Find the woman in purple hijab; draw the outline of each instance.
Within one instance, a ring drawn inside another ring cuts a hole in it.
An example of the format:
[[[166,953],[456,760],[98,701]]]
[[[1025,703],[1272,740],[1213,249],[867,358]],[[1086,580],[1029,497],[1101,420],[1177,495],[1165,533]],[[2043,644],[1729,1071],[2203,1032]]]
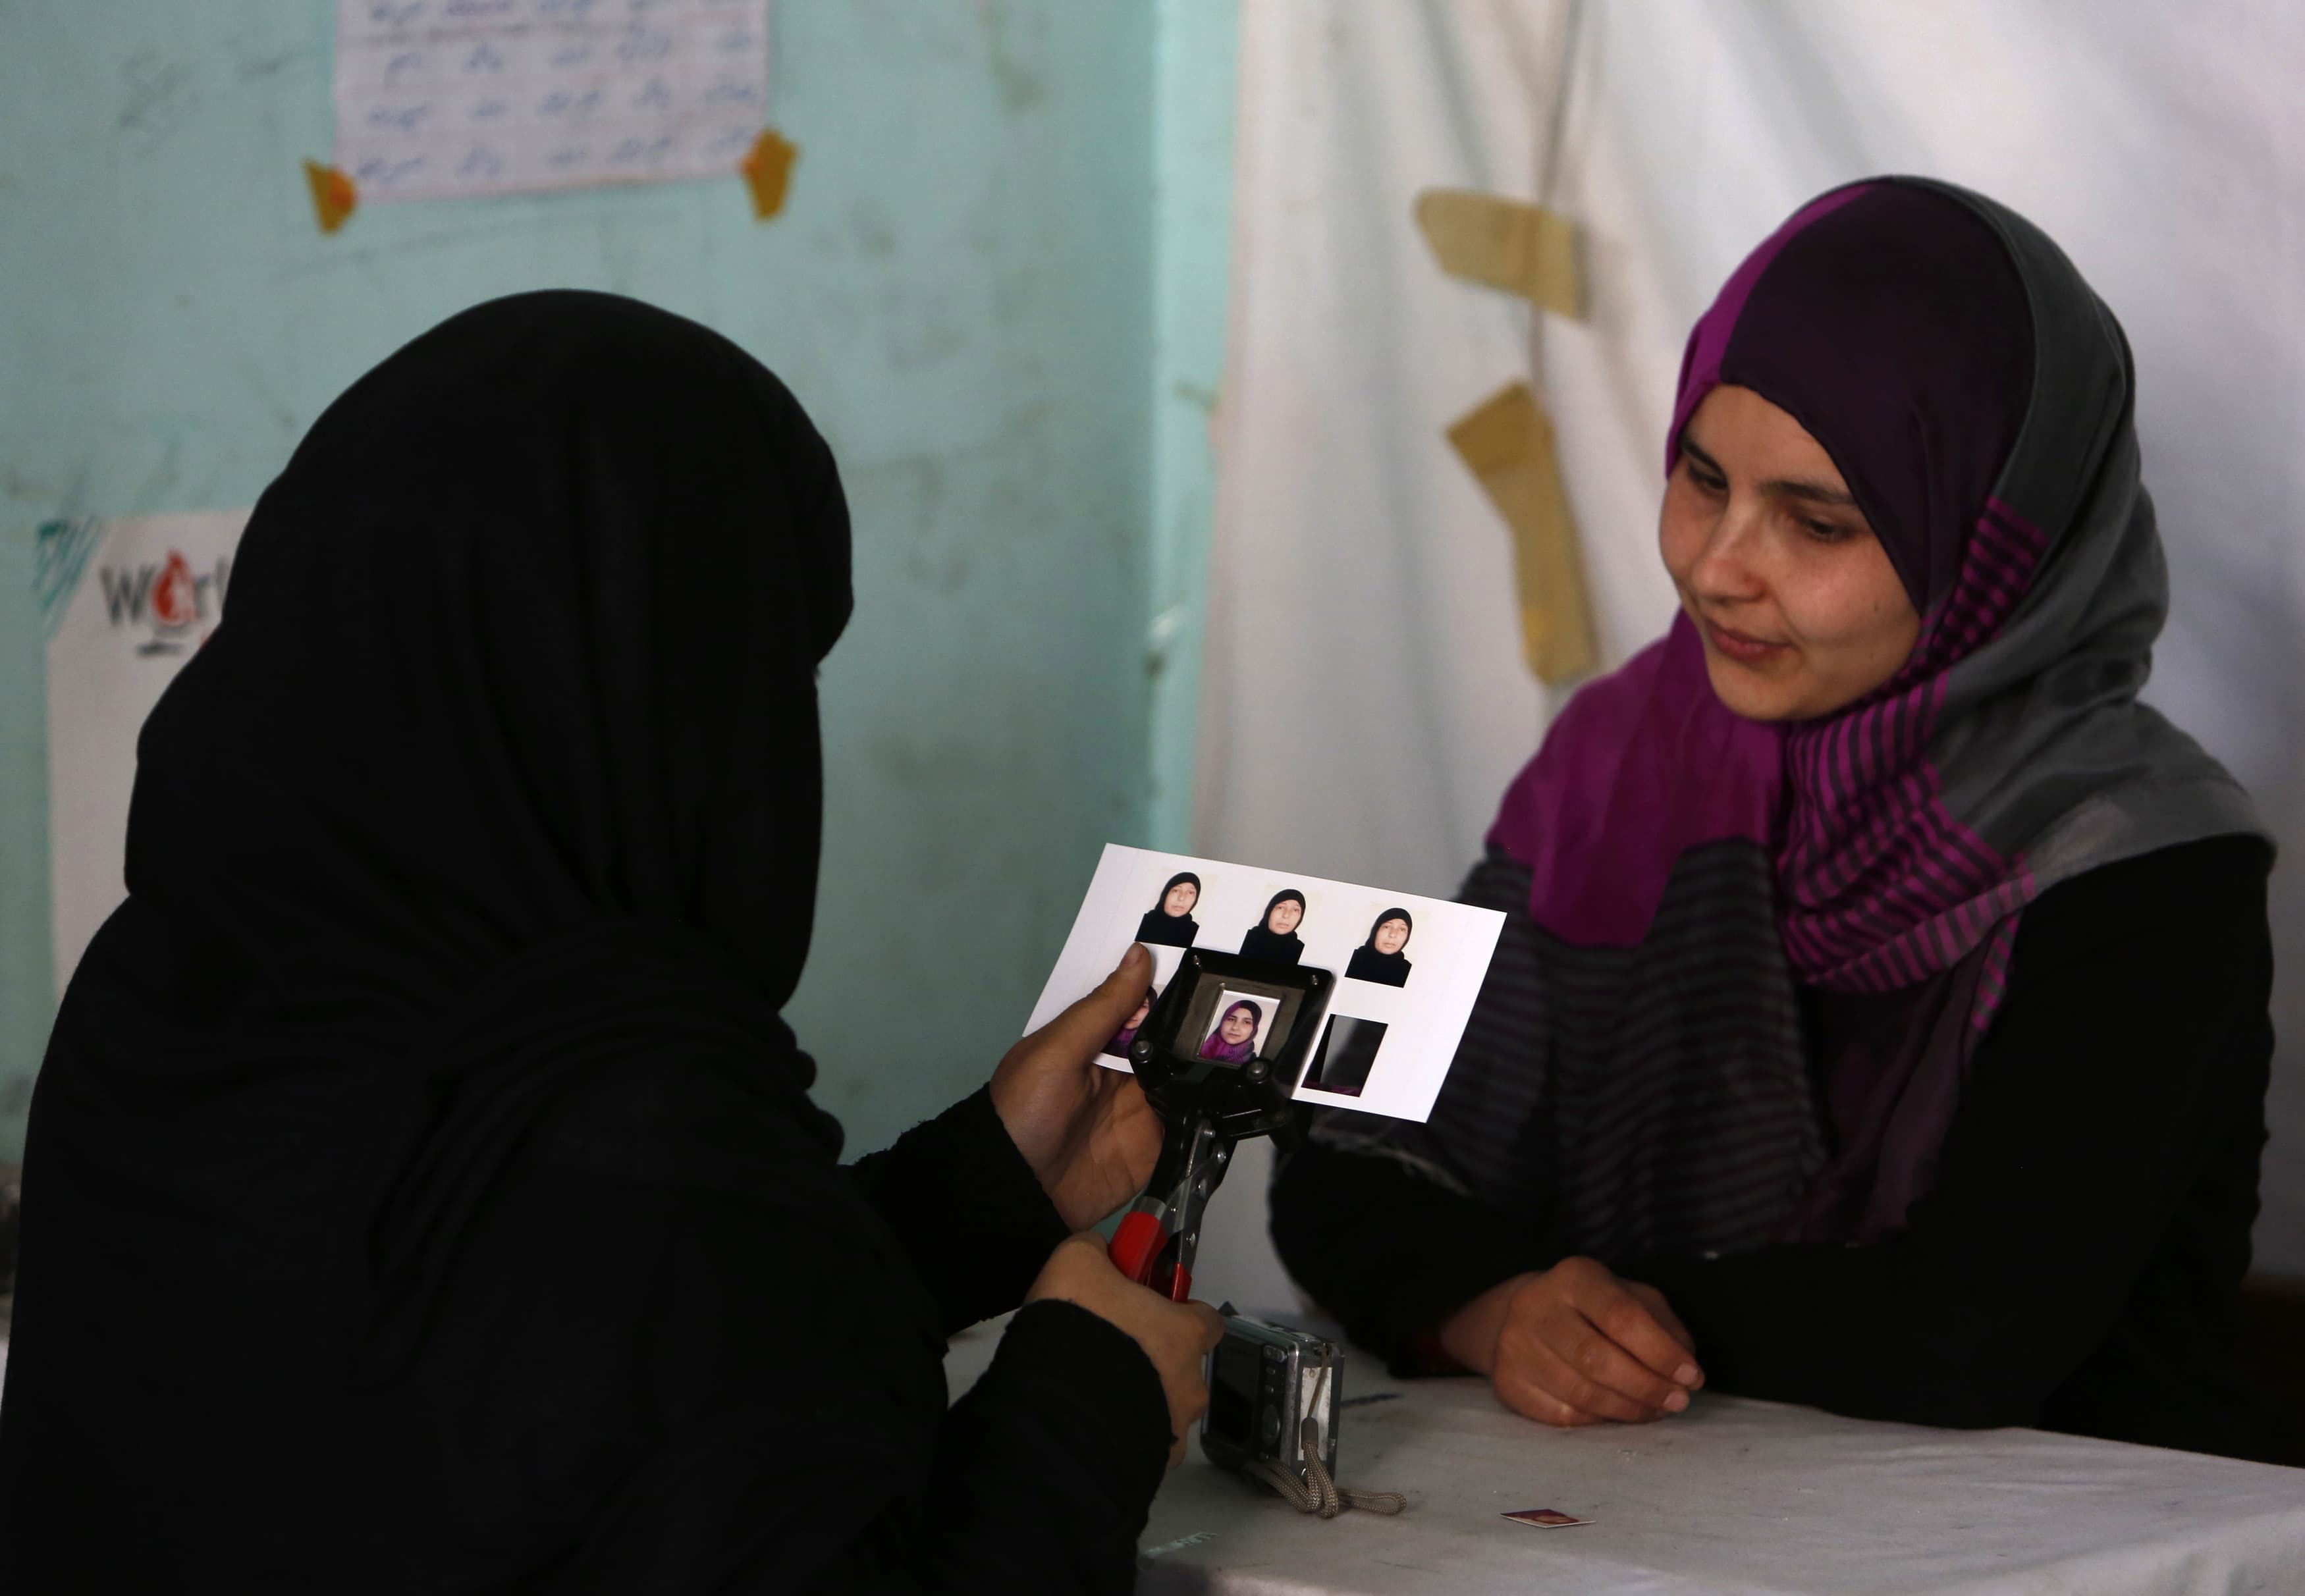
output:
[[[1231,1064],[1246,1064],[1255,1054],[1257,1030],[1263,1018],[1260,1006],[1253,1002],[1243,998],[1229,1006],[1199,1049],[1199,1057]]]
[[[1138,1031],[1144,1023],[1157,996],[1155,989],[1148,985],[1142,998],[1120,1030],[1108,1040],[1101,1050],[1104,1054],[1126,1059]]]
[[[2020,216],[1952,185],[1899,177],[1841,187],[1802,208],[1737,269],[1688,339],[1665,450],[1659,548],[1681,604],[1667,636],[1575,696],[1510,791],[1462,898],[1508,912],[1509,927],[1435,1112],[1423,1126],[1326,1109],[1274,1187],[1274,1236],[1297,1278],[1399,1372],[1475,1370],[1516,1410],[1556,1424],[1651,1420],[1682,1411],[1703,1384],[1859,1415],[1948,1425],[2030,1425],[2203,1450],[2270,1456],[2287,1444],[2225,1367],[2255,1205],[2269,1057],[2268,840],[2245,794],[2211,758],[2138,698],[2167,607],[2167,573],[2133,428],[2134,371],[2121,327],[2054,244]]]

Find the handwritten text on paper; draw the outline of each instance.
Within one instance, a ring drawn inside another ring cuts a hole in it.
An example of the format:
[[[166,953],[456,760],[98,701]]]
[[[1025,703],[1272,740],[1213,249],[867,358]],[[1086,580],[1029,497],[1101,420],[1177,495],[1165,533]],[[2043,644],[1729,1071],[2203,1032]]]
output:
[[[765,123],[768,68],[767,0],[338,0],[336,166],[352,177],[363,200],[459,195],[733,174]]]

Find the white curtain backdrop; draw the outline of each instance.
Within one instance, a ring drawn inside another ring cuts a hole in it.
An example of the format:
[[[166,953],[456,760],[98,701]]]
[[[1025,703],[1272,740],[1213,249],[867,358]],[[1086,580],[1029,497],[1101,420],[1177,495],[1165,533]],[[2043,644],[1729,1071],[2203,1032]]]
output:
[[[2026,212],[2063,244],[2125,324],[2138,358],[2145,467],[2170,550],[2175,600],[2149,696],[2249,783],[2291,853],[2274,886],[2281,1032],[2258,1267],[2305,1274],[2305,9],[2275,0],[2172,6],[2144,0],[1731,0],[1588,4],[1572,19],[1568,0],[1244,0],[1234,275],[1196,796],[1195,852],[1443,895],[1476,856],[1496,800],[1554,707],[1520,664],[1507,532],[1445,445],[1443,427],[1508,380],[1532,376],[1552,408],[1609,665],[1659,633],[1673,602],[1653,548],[1668,405],[1685,331],[1740,256],[1802,200],[1833,183],[1879,171],[1935,174],[1985,191]],[[1589,317],[1573,325],[1438,272],[1410,221],[1416,192],[1444,184],[1549,200],[1583,229]],[[1274,1285],[1241,1212],[1212,1235],[1212,1264]]]

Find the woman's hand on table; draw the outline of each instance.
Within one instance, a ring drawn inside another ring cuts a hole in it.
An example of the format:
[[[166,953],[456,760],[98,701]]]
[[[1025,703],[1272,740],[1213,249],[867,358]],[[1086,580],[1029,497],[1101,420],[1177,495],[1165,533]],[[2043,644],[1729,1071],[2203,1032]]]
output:
[[[1153,972],[1151,955],[1133,943],[1116,969],[1095,990],[1011,1048],[994,1072],[990,1086],[994,1110],[1068,1227],[1077,1230],[1094,1224],[1135,1196],[1150,1176],[1161,1142],[1161,1128],[1132,1074],[1099,1065],[1095,1057],[1144,1002]]]
[[[1092,1231],[1069,1237],[1057,1247],[1025,1296],[1026,1303],[1042,1300],[1067,1300],[1105,1320],[1135,1339],[1155,1367],[1167,1399],[1173,1441],[1168,1465],[1172,1469],[1184,1460],[1186,1438],[1208,1405],[1204,1360],[1222,1337],[1222,1321],[1215,1311],[1201,1302],[1176,1303],[1127,1278],[1110,1262],[1103,1240]]]
[[[1644,1284],[1621,1279],[1595,1260],[1571,1256],[1552,1269],[1508,1278],[1458,1311],[1441,1328],[1442,1345],[1459,1363],[1489,1377],[1500,1399],[1518,1413],[1553,1425],[1576,1426],[1607,1421],[1646,1422],[1682,1411],[1703,1381],[1692,1339],[1659,1292]]]

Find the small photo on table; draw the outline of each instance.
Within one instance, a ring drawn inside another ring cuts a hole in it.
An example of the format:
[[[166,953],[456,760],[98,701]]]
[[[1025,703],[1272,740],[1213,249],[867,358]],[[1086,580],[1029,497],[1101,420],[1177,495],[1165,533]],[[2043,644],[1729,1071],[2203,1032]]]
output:
[[[1559,1510],[1546,1508],[1524,1510],[1505,1513],[1501,1515],[1517,1522],[1539,1527],[1566,1527],[1588,1524],[1592,1522]]]
[[[1364,944],[1352,954],[1345,972],[1348,978],[1399,988],[1407,986],[1413,966],[1404,952],[1414,932],[1414,919],[1407,908],[1392,904],[1378,911]]]
[[[1332,1014],[1300,1084],[1304,1087],[1321,1091],[1357,1097],[1363,1092],[1389,1027],[1384,1023]]]

